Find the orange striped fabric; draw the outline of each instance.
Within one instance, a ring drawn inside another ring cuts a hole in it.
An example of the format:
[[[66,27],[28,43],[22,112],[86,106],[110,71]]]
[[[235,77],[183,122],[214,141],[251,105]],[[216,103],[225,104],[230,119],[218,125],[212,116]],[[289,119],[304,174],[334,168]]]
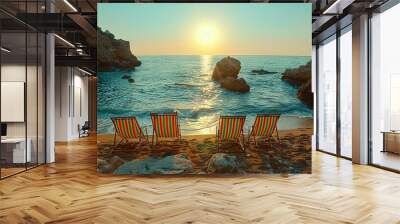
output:
[[[218,131],[219,140],[226,139],[235,139],[239,138],[242,133],[243,128],[245,121],[246,116],[221,116],[219,120],[219,124]]]
[[[174,137],[179,137],[180,133],[178,125],[178,116],[176,112],[172,113],[151,113],[151,116],[153,128],[155,135],[159,137],[167,137],[165,138]]]
[[[116,118],[111,118],[113,122],[116,134],[121,138],[126,140],[129,139],[139,138],[143,136],[145,136],[144,135],[140,126],[136,118],[137,117],[114,117]]]
[[[254,123],[252,133],[253,136],[258,136],[269,137],[273,134],[277,127],[277,125],[280,115],[257,115],[255,120]]]

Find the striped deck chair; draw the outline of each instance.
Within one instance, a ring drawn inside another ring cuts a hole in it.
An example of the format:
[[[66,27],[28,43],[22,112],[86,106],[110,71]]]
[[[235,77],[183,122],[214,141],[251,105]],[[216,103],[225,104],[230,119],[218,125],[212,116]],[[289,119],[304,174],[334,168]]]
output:
[[[172,112],[174,113],[150,113],[153,127],[152,144],[154,144],[154,138],[155,138],[157,144],[159,142],[159,138],[177,138],[180,142],[181,138],[181,134],[179,124],[178,116],[177,112]]]
[[[114,125],[115,132],[114,135],[114,146],[116,143],[117,135],[120,139],[120,142],[117,144],[125,143],[129,143],[129,140],[134,139],[139,139],[139,142],[141,142],[143,138],[146,142],[148,142],[147,135],[144,134],[141,127],[138,122],[136,118],[137,117],[113,117],[111,119]],[[147,133],[147,129],[146,127],[146,131]]]
[[[246,117],[247,116],[220,116],[218,126],[216,131],[217,151],[219,151],[219,145],[223,143],[223,141],[230,140],[234,140],[238,143],[239,143],[243,151],[245,151],[244,144],[244,134],[243,129]]]
[[[251,139],[252,136],[256,145],[257,145],[256,137],[261,137],[266,138],[266,142],[270,143],[271,138],[274,133],[276,132],[276,134],[279,144],[280,142],[277,126],[280,115],[274,114],[258,114],[255,119],[254,123],[249,134],[249,143]]]

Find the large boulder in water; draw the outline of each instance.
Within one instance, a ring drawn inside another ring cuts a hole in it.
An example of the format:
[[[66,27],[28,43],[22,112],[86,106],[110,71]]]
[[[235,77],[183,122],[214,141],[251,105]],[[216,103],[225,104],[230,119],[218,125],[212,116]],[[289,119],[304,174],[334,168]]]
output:
[[[309,80],[309,81],[301,85],[298,90],[297,95],[297,96],[303,103],[312,108],[313,106],[313,94],[311,90],[311,85],[312,87],[311,80]]]
[[[283,74],[281,79],[291,84],[292,85],[299,87],[298,88],[297,96],[303,103],[312,108],[313,106],[313,95],[311,87],[311,78],[312,80],[311,71],[311,61],[306,64],[293,69],[287,69]]]
[[[186,154],[180,153],[182,154],[173,155],[160,158],[149,157],[145,159],[139,159],[130,161],[125,163],[115,170],[113,174],[185,174],[194,172],[193,165],[191,161]]]
[[[218,81],[227,77],[230,77],[235,79],[237,78],[241,68],[241,64],[240,61],[232,57],[228,56],[218,61],[213,71],[212,78],[213,80]]]
[[[307,64],[299,66],[299,67],[291,69],[286,69],[282,75],[282,77],[281,79],[286,81],[293,85],[295,85],[299,86],[304,83],[309,82],[307,81],[311,80],[311,61],[307,63]]]
[[[214,80],[220,83],[222,87],[226,89],[231,91],[244,92],[248,92],[250,91],[250,87],[242,77],[238,79],[238,75],[240,71],[241,67],[241,65],[240,61],[232,57],[228,56],[218,61],[213,71],[212,78]]]
[[[210,173],[236,173],[240,172],[240,166],[236,156],[232,155],[229,155],[225,153],[216,153],[209,159],[207,168],[207,172]]]
[[[248,92],[250,91],[250,87],[243,78],[236,79],[231,77],[228,77],[221,80],[220,81],[221,87],[232,91],[243,92]]]

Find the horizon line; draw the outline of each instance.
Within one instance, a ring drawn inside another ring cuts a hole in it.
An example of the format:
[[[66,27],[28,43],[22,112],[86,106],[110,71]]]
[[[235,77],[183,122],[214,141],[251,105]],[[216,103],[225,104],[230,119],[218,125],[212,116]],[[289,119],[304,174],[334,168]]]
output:
[[[310,57],[313,55],[280,55],[262,54],[132,54],[137,57],[144,56],[277,56],[294,57]]]

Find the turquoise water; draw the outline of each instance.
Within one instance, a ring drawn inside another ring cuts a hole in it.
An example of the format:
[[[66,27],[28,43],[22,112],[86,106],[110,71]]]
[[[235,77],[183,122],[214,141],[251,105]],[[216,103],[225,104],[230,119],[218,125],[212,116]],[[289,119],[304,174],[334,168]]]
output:
[[[219,84],[211,80],[212,71],[217,61],[225,56],[141,56],[142,65],[132,72],[121,71],[105,72],[98,73],[98,134],[113,133],[113,126],[110,117],[132,115],[137,117],[141,125],[151,125],[150,112],[163,112],[178,111],[182,132],[192,134],[215,134],[215,125],[220,115],[247,115],[246,130],[250,127],[257,113],[279,113],[285,116],[304,117],[312,117],[312,110],[304,105],[296,96],[297,92],[296,88],[281,80],[282,72],[288,68],[294,68],[307,63],[312,58],[308,57],[264,56],[233,56],[241,61],[242,68],[239,76],[244,78],[251,88],[250,93],[240,93],[232,92],[222,89]],[[278,73],[277,74],[255,75],[250,74],[252,69],[262,69]],[[125,79],[121,78],[125,75],[130,75],[136,82],[130,83]]]

